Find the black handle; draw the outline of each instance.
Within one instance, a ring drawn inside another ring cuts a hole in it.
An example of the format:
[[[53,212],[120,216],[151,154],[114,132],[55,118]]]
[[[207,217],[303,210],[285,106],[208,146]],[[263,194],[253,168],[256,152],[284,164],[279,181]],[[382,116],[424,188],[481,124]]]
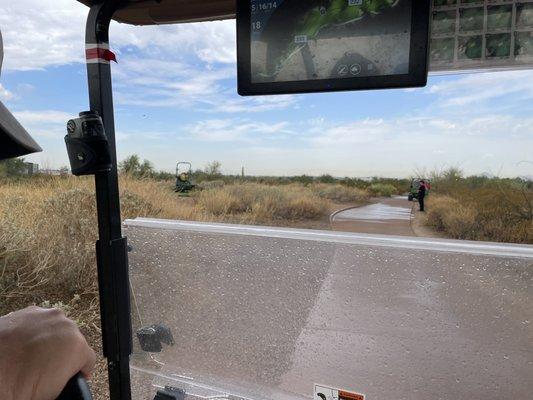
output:
[[[56,400],[92,400],[92,396],[87,382],[80,372],[73,377],[69,380],[67,384],[59,396]]]

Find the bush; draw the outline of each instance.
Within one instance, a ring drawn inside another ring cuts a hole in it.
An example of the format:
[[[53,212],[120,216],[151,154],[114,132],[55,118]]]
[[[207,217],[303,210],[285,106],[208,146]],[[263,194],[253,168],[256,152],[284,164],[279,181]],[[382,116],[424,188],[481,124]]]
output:
[[[248,183],[246,184],[227,185],[222,188],[205,190],[197,194],[196,199],[201,210],[210,214],[221,217],[226,216],[234,222],[238,216],[237,221],[246,222],[266,222],[274,220],[283,220],[314,219],[326,214],[328,210],[328,206],[326,202],[310,190],[300,185],[289,185],[282,187],[277,187]]]
[[[390,197],[393,195],[398,193],[396,187],[391,184],[377,183],[372,183],[367,189],[369,193],[373,196],[382,197]]]
[[[14,159],[0,160],[0,178],[8,178],[19,177],[26,174],[27,170],[27,167],[25,163],[23,158],[12,158]]]
[[[533,243],[533,181],[520,178],[503,178],[483,176],[477,176],[463,177],[462,171],[456,167],[433,174],[432,193],[428,198],[428,224],[442,231],[455,238],[477,240],[525,243]],[[476,222],[471,222],[472,217]]]
[[[476,220],[477,216],[476,212],[470,208],[463,206],[460,202],[453,198],[448,196],[432,196],[431,200],[428,198],[427,224],[433,227],[438,231],[445,232],[454,238],[461,239],[467,239],[471,238],[475,235],[478,228]]]
[[[320,217],[327,212],[327,205],[323,202],[313,196],[307,195],[300,195],[294,197],[290,199],[288,204],[286,217],[291,220],[315,219]]]
[[[235,212],[239,209],[239,201],[234,195],[225,190],[210,189],[202,192],[197,196],[199,206],[204,210],[216,216],[221,216]]]
[[[199,189],[205,190],[210,189],[215,189],[223,187],[225,184],[226,183],[222,180],[214,180],[212,181],[204,181],[197,185]]]
[[[131,155],[119,163],[119,166],[118,166],[120,173],[130,175],[136,177],[152,177],[156,175],[167,175],[165,174],[156,173],[152,163],[146,159],[141,162],[138,155]]]
[[[427,204],[427,224],[438,230],[447,233],[451,238],[462,239],[522,243],[533,243],[533,219],[525,201],[529,195],[530,202],[533,197],[531,191],[525,198],[521,198],[518,192],[503,192],[485,187],[477,190],[473,190],[468,193],[463,193],[461,200],[451,196],[434,194],[428,197]]]
[[[0,278],[0,296],[16,297],[26,296],[29,291],[37,298],[59,293],[67,295],[59,300],[69,300],[74,293],[95,291],[96,275],[94,255],[94,244],[97,238],[96,209],[93,180],[87,178],[38,176],[34,178],[6,185],[0,185],[0,261],[6,268]],[[163,183],[122,177],[121,207],[123,218],[142,216],[191,219],[195,212],[194,207],[185,205],[176,208],[176,196]]]
[[[353,187],[348,187],[343,185],[337,184],[333,185],[329,184],[317,184],[312,186],[313,190],[317,193],[319,197],[339,202],[366,202],[369,197],[368,193],[364,190]]]

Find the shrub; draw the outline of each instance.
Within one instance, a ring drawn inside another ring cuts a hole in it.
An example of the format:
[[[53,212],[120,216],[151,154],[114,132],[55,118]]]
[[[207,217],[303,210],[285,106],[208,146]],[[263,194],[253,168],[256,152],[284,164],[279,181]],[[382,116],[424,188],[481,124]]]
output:
[[[460,202],[455,199],[448,196],[433,196],[428,199],[427,224],[434,227],[436,230],[447,233],[454,238],[461,239],[470,239],[475,235],[478,229],[477,218],[477,214],[472,208],[463,206]]]
[[[226,183],[222,180],[214,180],[212,181],[204,181],[199,184],[198,183],[198,188],[201,189],[205,190],[208,189],[214,189],[223,187],[225,184]]]
[[[27,167],[25,163],[23,158],[13,158],[15,159],[0,160],[0,178],[4,178],[8,177],[12,178],[21,176],[25,174],[27,170]]]
[[[353,187],[348,187],[343,185],[337,184],[333,185],[329,184],[317,184],[312,187],[315,192],[322,198],[340,202],[363,202],[367,201],[369,197],[367,192],[361,189]]]
[[[265,222],[284,219],[292,220],[305,219],[313,219],[326,214],[328,207],[325,201],[308,189],[300,185],[289,185],[278,187],[247,183],[243,184],[227,185],[222,188],[205,190],[196,195],[196,199],[201,210],[210,214],[220,217],[228,217],[231,221],[250,222]]]
[[[396,187],[391,184],[377,183],[372,183],[367,189],[369,193],[373,196],[384,197],[390,197],[395,194],[397,194],[397,190]]]
[[[6,267],[0,279],[0,294],[11,298],[25,296],[30,292],[37,299],[48,293],[63,293],[69,300],[74,293],[95,291],[96,275],[94,253],[94,244],[97,238],[96,207],[94,192],[94,185],[91,179],[83,179],[72,177],[39,177],[0,186],[0,260]],[[137,180],[122,176],[121,208],[123,217],[127,218],[140,216],[191,219],[195,212],[194,207],[186,204],[177,207],[175,194],[162,183],[148,180]]]
[[[315,219],[325,214],[327,210],[326,204],[322,201],[320,201],[312,196],[304,195],[296,196],[290,199],[287,210],[288,212],[288,218],[292,220],[303,219]]]
[[[237,211],[239,208],[239,203],[238,199],[226,190],[211,189],[201,192],[197,197],[199,206],[204,210],[216,216],[222,216]]]
[[[533,243],[533,220],[529,206],[533,196],[532,192],[514,192],[509,188],[505,192],[486,186],[481,188],[464,192],[459,191],[460,195],[456,198],[449,195],[441,195],[433,194],[427,198],[427,224],[438,230],[447,233],[451,238],[462,239],[524,243]]]

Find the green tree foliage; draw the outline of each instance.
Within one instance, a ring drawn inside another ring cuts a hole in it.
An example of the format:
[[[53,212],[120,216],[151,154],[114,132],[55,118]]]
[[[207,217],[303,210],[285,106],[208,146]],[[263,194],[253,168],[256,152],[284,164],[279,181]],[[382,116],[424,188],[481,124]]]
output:
[[[119,163],[119,170],[121,173],[130,174],[134,174],[139,171],[140,167],[140,159],[138,155],[134,154],[129,156],[125,159]]]
[[[334,183],[338,180],[332,176],[328,174],[322,174],[318,179],[319,182],[322,183]]]
[[[222,166],[221,162],[215,160],[207,164],[205,168],[205,172],[207,175],[214,176],[218,176],[222,175],[221,170],[221,166]]]
[[[146,159],[141,162],[140,157],[135,154],[128,157],[119,163],[119,172],[137,177],[152,177],[156,174],[152,163]]]
[[[154,173],[154,169],[153,165],[150,161],[146,160],[145,159],[139,167],[139,174],[142,176],[152,176]]]
[[[20,158],[9,159],[0,161],[0,177],[18,177],[27,174],[27,167],[25,164],[24,159]]]

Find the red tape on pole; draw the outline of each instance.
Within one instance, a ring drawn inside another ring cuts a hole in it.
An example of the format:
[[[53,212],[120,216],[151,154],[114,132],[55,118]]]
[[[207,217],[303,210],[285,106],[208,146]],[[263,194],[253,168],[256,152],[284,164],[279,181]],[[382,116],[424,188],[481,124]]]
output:
[[[93,45],[87,45],[86,50],[86,57],[87,63],[108,63],[111,61],[117,62],[116,55],[110,50],[108,44],[95,44]]]

